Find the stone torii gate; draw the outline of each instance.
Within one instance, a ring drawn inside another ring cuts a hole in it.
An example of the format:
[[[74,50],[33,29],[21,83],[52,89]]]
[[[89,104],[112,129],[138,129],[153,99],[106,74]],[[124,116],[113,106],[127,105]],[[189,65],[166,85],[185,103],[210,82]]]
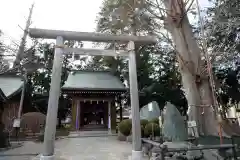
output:
[[[56,30],[36,29],[30,28],[29,33],[30,37],[35,38],[56,39],[55,53],[54,56],[53,67],[49,97],[46,124],[44,138],[44,149],[40,159],[43,160],[54,160],[54,145],[57,119],[58,103],[60,91],[60,87],[62,68],[63,55],[73,53],[81,55],[89,55],[94,56],[98,55],[105,56],[124,56],[129,58],[129,68],[130,90],[131,105],[132,115],[132,134],[133,138],[132,149],[132,160],[142,160],[141,137],[140,117],[139,108],[138,88],[137,81],[136,61],[135,48],[135,43],[142,44],[153,44],[157,42],[156,37],[145,36],[117,35],[104,34],[96,33],[82,32],[64,31]],[[117,50],[119,51],[111,50],[88,49],[76,48],[68,48],[64,46],[64,40],[92,41],[93,42],[128,42],[128,50]]]

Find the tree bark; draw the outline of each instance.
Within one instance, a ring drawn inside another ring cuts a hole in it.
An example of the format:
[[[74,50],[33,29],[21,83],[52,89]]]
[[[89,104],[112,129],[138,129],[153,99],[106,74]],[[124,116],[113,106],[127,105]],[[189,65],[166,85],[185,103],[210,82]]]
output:
[[[197,123],[200,134],[209,135],[213,135],[218,136],[218,123],[217,118],[214,114],[212,106],[213,104],[213,97],[207,72],[205,62],[201,60],[201,51],[193,34],[182,0],[181,2],[174,0],[164,0],[164,4],[167,10],[167,15],[165,18],[165,26],[171,34],[178,54],[178,59],[180,72],[182,77],[182,81],[189,107],[188,114],[189,120],[193,120]]]

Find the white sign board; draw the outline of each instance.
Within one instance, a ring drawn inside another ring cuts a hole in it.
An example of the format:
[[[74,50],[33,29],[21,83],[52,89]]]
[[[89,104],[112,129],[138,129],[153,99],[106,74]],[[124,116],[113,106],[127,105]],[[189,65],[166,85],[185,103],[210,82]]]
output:
[[[20,121],[22,120],[18,119],[14,119],[13,126],[15,128],[20,128]]]
[[[188,121],[188,131],[189,135],[190,135],[197,138],[198,136],[199,138],[199,134],[198,133],[196,121]]]
[[[163,125],[162,121],[162,118],[163,117],[159,116],[159,126],[161,129]]]
[[[198,126],[196,125],[196,121],[188,121],[188,126],[189,128],[194,127]]]

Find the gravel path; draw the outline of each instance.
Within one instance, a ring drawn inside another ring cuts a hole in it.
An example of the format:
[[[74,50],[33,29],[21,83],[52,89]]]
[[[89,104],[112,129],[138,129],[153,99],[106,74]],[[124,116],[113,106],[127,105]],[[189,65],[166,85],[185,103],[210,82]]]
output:
[[[130,144],[126,142],[121,142],[116,139],[116,137],[108,136],[110,137],[93,137],[73,138],[65,139],[59,142],[56,148],[56,153],[62,158],[69,160],[80,160],[78,159],[85,160],[128,160],[128,158],[131,154],[131,144]]]
[[[12,149],[5,151],[0,152],[0,160],[30,160],[40,153],[42,148],[42,144],[40,143],[36,143],[29,141],[25,141],[27,142],[24,142],[23,146],[18,148]]]
[[[128,158],[131,154],[131,144],[126,142],[117,141],[116,137],[111,136],[105,137],[88,137],[72,138],[68,138],[56,141],[55,146],[55,151],[57,159],[66,160],[128,160]],[[2,152],[0,152],[0,160],[37,160],[36,155],[41,152],[42,148],[42,144],[40,143],[29,142],[25,142],[22,147]]]

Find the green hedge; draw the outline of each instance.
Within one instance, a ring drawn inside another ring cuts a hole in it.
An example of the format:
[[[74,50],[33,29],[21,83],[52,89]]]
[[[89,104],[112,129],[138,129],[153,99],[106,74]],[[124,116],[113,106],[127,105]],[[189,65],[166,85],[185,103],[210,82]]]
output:
[[[151,135],[156,136],[160,136],[160,131],[158,118],[154,118],[156,119],[153,119],[149,121],[145,119],[143,119],[140,121],[141,127],[141,131],[142,137],[149,137]],[[128,136],[131,135],[132,125],[132,121],[131,119],[127,119],[122,121],[118,124],[118,128],[119,132],[121,132],[124,136]]]
[[[140,123],[142,127],[143,125],[144,129],[145,127],[149,122],[149,121],[145,119],[141,119]]]
[[[151,122],[147,124],[144,129],[144,136],[147,137],[151,136],[151,135],[155,137],[156,136],[160,136],[160,128],[158,124]]]
[[[118,128],[121,133],[125,136],[129,136],[131,133],[132,126],[132,122],[131,119],[127,119],[122,121],[119,123],[119,124]]]
[[[151,122],[159,125],[159,118],[153,118],[153,119],[149,121]]]

